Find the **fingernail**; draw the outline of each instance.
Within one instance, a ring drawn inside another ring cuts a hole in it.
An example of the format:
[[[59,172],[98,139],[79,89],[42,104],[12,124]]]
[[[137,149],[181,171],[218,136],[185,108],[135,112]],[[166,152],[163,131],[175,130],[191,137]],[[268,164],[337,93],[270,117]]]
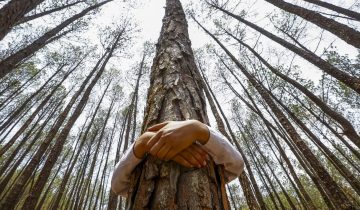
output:
[[[203,162],[203,166],[207,166],[205,165],[207,164],[205,160]]]

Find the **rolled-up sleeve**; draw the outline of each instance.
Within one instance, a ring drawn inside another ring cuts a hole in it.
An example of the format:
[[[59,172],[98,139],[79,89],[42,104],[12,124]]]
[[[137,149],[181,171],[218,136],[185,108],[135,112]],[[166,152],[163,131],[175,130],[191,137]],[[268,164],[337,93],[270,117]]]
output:
[[[136,157],[133,152],[133,148],[134,144],[132,144],[129,148],[124,154],[120,161],[117,164],[113,173],[111,183],[111,189],[117,194],[122,196],[127,197],[128,187],[129,189],[130,183],[130,177],[132,172],[135,168],[135,167],[143,160]]]
[[[226,182],[230,182],[237,177],[243,172],[244,168],[244,163],[243,159],[241,155],[234,146],[230,144],[229,140],[217,131],[212,128],[208,126],[209,131],[210,133],[208,142],[204,146],[209,154],[210,154],[214,161],[218,165],[223,165],[225,170]]]

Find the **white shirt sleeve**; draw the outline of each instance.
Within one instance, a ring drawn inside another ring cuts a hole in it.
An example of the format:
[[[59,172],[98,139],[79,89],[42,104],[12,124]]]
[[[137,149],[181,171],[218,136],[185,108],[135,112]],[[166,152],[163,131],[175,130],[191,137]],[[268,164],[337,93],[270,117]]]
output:
[[[127,197],[128,189],[130,185],[130,177],[132,172],[135,168],[135,167],[143,160],[138,158],[134,155],[133,150],[134,143],[129,146],[129,147],[125,153],[115,167],[115,169],[112,176],[111,184],[111,188],[115,193],[125,197]]]
[[[240,154],[230,142],[222,135],[218,132],[212,128],[208,126],[210,134],[208,142],[204,146],[207,151],[217,165],[223,165],[225,170],[225,181],[229,182],[236,178],[243,172],[244,168],[244,162],[242,157]],[[142,160],[136,157],[133,152],[133,143],[127,150],[119,162],[116,166],[112,176],[111,185],[112,190],[117,194],[126,197],[130,183],[130,177],[132,172],[135,168]]]
[[[223,165],[225,170],[225,180],[227,183],[231,181],[237,177],[243,172],[244,168],[244,162],[242,156],[234,146],[230,144],[229,140],[217,131],[209,126],[208,127],[210,134],[208,142],[204,146],[207,151],[217,165]]]

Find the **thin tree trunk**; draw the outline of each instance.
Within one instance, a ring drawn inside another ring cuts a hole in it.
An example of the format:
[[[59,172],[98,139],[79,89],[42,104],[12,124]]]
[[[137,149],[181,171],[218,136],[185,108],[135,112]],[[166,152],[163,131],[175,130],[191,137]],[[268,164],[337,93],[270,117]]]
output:
[[[6,186],[9,186],[8,189],[10,189],[10,180],[12,179],[16,171],[17,170],[24,159],[38,139],[40,138],[47,123],[43,123],[38,130],[34,135],[35,136],[31,139],[26,139],[31,142],[29,144],[25,150],[20,156],[13,164],[11,169],[7,172],[6,176],[1,180],[0,185],[0,189],[6,189]],[[21,145],[18,145],[17,147],[9,157],[6,163],[2,166],[0,174],[4,174],[5,170],[8,170],[9,165],[14,161],[13,159],[17,154],[17,152],[21,149]],[[62,103],[60,101],[58,104],[49,115],[45,120],[45,122],[47,122],[53,117],[57,110],[59,105]]]
[[[286,209],[278,193],[276,188],[272,182],[267,172],[262,165],[263,165],[252,151],[248,142],[248,137],[246,136],[251,135],[249,133],[246,135],[239,127],[239,131],[241,132],[243,139],[242,143],[243,142],[244,142],[250,155],[250,156],[258,170],[258,172],[260,175],[262,170],[262,172],[270,186],[272,190],[271,189],[270,194],[271,190],[277,199],[280,205],[281,209],[285,210]]]
[[[13,187],[11,191],[7,197],[1,202],[0,208],[9,209],[13,209],[16,204],[19,200],[22,194],[24,187],[26,183],[29,179],[32,173],[39,163],[44,153],[50,145],[51,142],[58,132],[58,131],[62,125],[70,111],[72,107],[78,98],[85,88],[85,87],[91,78],[98,68],[101,62],[107,54],[106,52],[96,65],[83,82],[79,89],[77,91],[72,97],[70,101],[62,112],[57,119],[55,124],[48,133],[34,156],[27,166],[25,167],[24,172],[20,177],[16,184]]]
[[[343,129],[343,133],[356,145],[360,148],[360,137],[351,123],[343,116],[339,113],[334,110],[325,103],[318,97],[302,85],[295,80],[290,78],[273,67],[252,48],[239,39],[232,35],[231,33],[227,32],[230,36],[237,40],[240,44],[244,46],[248,49],[272,72],[281,78],[285,81],[293,85],[305,95],[313,101],[322,111],[332,118],[341,125]]]
[[[203,80],[203,88],[206,96],[209,102],[209,104],[216,120],[219,131],[230,140],[230,139],[234,142],[237,148],[241,154],[244,160],[245,165],[249,173],[250,181],[246,174],[239,177],[239,181],[241,185],[249,207],[251,209],[259,209],[259,204],[262,209],[266,209],[266,207],[262,197],[258,186],[256,182],[248,161],[246,155],[241,148],[237,143],[235,136],[231,130],[230,126],[223,111],[222,111],[221,107],[210,86],[205,76],[203,71],[199,64],[199,68],[202,75]],[[217,110],[216,105],[217,105],[226,123],[231,134],[232,138],[228,134],[225,129],[225,126],[220,115]],[[249,187],[251,182],[252,183],[255,193],[257,200],[256,200],[252,191]]]
[[[1,40],[5,37],[7,33],[9,33],[14,25],[20,20],[24,17],[24,15],[33,9],[38,5],[44,1],[45,0],[12,0],[0,9],[0,40]]]
[[[320,184],[320,179],[312,173],[308,167],[308,165],[294,147],[285,135],[275,127],[265,118],[261,112],[257,107],[255,103],[254,102],[254,106],[257,108],[256,109],[241,97],[229,83],[227,83],[227,84],[234,93],[237,96],[255,113],[263,120],[270,133],[272,134],[274,142],[276,145],[281,154],[288,165],[289,168],[292,168],[294,174],[296,174],[295,170],[293,169],[292,165],[285,152],[272,131],[273,130],[288,144],[291,150],[294,154],[303,168],[310,177],[314,183],[321,194],[328,207],[328,208],[333,210],[335,209],[328,195],[324,190]],[[301,190],[302,188],[302,192],[305,197],[307,195],[306,201],[307,199],[308,205],[312,206],[311,210],[312,209],[316,209],[316,208],[313,203],[306,191],[303,187],[299,179],[297,179],[298,185]],[[247,93],[247,94],[251,100],[252,100],[249,94]],[[246,93],[248,91],[243,87]],[[293,177],[298,177],[294,175],[293,175]]]
[[[249,73],[245,67],[240,64],[238,60],[234,57],[216,37],[204,28],[201,26],[207,34],[211,36],[219,45],[226,53],[236,65],[241,72],[245,75],[253,86],[258,92],[264,100],[275,115],[281,124],[286,130],[291,138],[292,142],[299,148],[299,150],[306,158],[316,174],[321,177],[321,181],[324,187],[330,192],[333,192],[329,195],[334,203],[338,209],[354,209],[354,207],[343,192],[336,182],[335,182],[327,171],[316,157],[308,147],[302,139],[293,126],[281,110],[277,106],[271,98],[267,91],[263,89],[261,85],[259,85],[254,76]]]
[[[82,112],[87,103],[88,99],[93,88],[100,78],[105,69],[106,66],[118,44],[120,39],[123,35],[123,29],[117,36],[111,48],[108,53],[108,55],[101,67],[89,85],[86,89],[81,99],[67,123],[64,127],[56,141],[44,166],[39,175],[39,177],[34,187],[30,192],[24,203],[23,209],[30,209],[34,208],[40,195],[40,194],[44,187],[54,165],[62,150],[68,135],[72,127]]]
[[[342,162],[331,152],[327,146],[323,144],[319,138],[313,133],[310,130],[301,120],[297,118],[295,114],[287,107],[275,96],[270,92],[269,93],[272,97],[290,116],[299,126],[302,129],[309,135],[311,140],[321,149],[324,154],[330,161],[340,173],[348,182],[353,188],[357,193],[360,197],[360,183],[350,170],[348,170],[346,166],[342,164]]]
[[[287,12],[297,15],[310,22],[330,32],[346,42],[351,45],[357,48],[360,48],[360,32],[346,25],[336,21],[330,18],[325,17],[318,13],[314,11],[286,2],[282,0],[264,0],[270,3],[277,7],[282,9]]]
[[[360,21],[360,13],[343,8],[330,3],[319,0],[302,0],[308,2],[309,2],[316,5],[326,8],[330,10],[332,10],[336,12],[347,16],[355,19],[359,21]]]
[[[127,118],[129,114],[129,112],[128,111],[124,118],[122,124],[119,137],[118,139],[117,146],[114,163],[116,165],[120,158],[120,153],[123,140],[123,135],[124,135]],[[108,201],[108,210],[115,210],[117,206],[118,200],[117,201],[118,196],[111,190],[110,191]]]
[[[29,45],[15,53],[4,59],[0,62],[0,79],[2,78],[16,68],[19,63],[20,62],[26,58],[27,58],[43,47],[49,43],[49,40],[53,41],[60,38],[61,36],[56,37],[56,39],[51,39],[62,30],[75,21],[81,18],[87,14],[89,12],[100,7],[109,2],[113,0],[107,0],[103,2],[92,6],[91,6],[79,13],[66,20],[40,37],[35,41]]]
[[[283,186],[277,175],[275,173],[271,166],[269,164],[267,160],[267,159],[264,154],[259,147],[258,143],[255,140],[251,133],[249,131],[250,137],[251,135],[252,142],[254,146],[271,172],[271,173],[274,177],[281,189],[285,197],[289,204],[292,209],[298,209],[295,206],[295,205],[291,199],[288,193]],[[260,162],[259,159],[258,162]],[[248,141],[247,143],[249,143]]]
[[[61,183],[59,187],[58,193],[55,196],[55,200],[52,206],[52,209],[58,209],[58,207],[63,196],[71,174],[77,162],[78,158],[87,139],[89,133],[93,124],[98,111],[106,93],[110,85],[110,83],[108,83],[108,84],[100,99],[98,104],[94,111],[93,115],[80,141],[81,141],[78,149],[75,156],[71,159],[71,163],[67,168]]]
[[[68,4],[58,7],[48,10],[47,10],[43,12],[28,16],[26,16],[19,20],[16,24],[17,25],[19,25],[33,20],[50,14],[57,12],[62,10],[76,5],[80,3],[85,2],[85,0],[80,0],[82,1],[78,1]]]
[[[6,99],[1,102],[0,107],[1,108],[9,101],[14,98],[22,92],[29,83],[31,81],[41,72],[39,70],[37,73],[32,76],[25,82],[12,93],[8,96],[7,97]]]
[[[138,77],[136,82],[135,91],[134,89],[134,94],[135,100],[134,98],[133,113],[133,121],[132,134],[130,142],[133,143],[135,139],[136,128],[137,122],[137,114],[138,98],[138,94],[141,76],[143,75],[143,72],[146,55],[145,50],[140,64],[140,65],[138,73]]]
[[[288,92],[289,94],[290,95],[300,104],[313,116],[320,122],[336,136],[354,155],[360,160],[360,152],[356,150],[353,146],[349,144],[347,140],[346,140],[328,123],[322,118],[315,113],[310,109],[297,97],[292,94],[294,93]]]
[[[36,116],[43,108],[55,93],[57,90],[67,78],[78,66],[82,62],[79,62],[77,66],[76,64],[76,67],[72,69],[67,73],[65,75],[63,78],[52,90],[44,99],[38,106],[36,109],[23,124],[21,127],[11,138],[0,150],[0,156],[4,154],[11,146],[16,140],[26,129],[31,123]],[[37,91],[38,92],[41,90]]]
[[[360,78],[353,77],[347,73],[340,70],[315,54],[311,52],[302,49],[280,38],[258,26],[248,21],[237,15],[233,14],[226,10],[222,8],[212,4],[210,5],[226,14],[234,18],[252,28],[258,31],[262,34],[281,45],[297,54],[310,62],[317,67],[338,80],[342,82],[349,87],[355,91],[360,94]]]
[[[45,89],[46,86],[54,79],[57,74],[61,72],[65,65],[63,64],[62,64],[51,77],[47,79],[45,83],[37,90],[32,94],[23,102],[19,105],[18,105],[16,110],[12,112],[9,116],[4,118],[4,120],[0,123],[2,123],[0,127],[0,131],[4,130],[7,126],[9,126],[12,121],[21,113],[22,113],[28,104]],[[7,121],[6,119],[7,117]]]
[[[57,178],[59,173],[62,168],[65,161],[67,159],[70,152],[70,148],[63,157],[60,163],[58,168],[54,174],[51,180],[48,185],[46,190],[42,193],[42,197],[39,202],[36,206],[36,210],[37,209],[41,210],[44,203],[48,198],[49,200],[49,193],[52,187],[52,185]]]

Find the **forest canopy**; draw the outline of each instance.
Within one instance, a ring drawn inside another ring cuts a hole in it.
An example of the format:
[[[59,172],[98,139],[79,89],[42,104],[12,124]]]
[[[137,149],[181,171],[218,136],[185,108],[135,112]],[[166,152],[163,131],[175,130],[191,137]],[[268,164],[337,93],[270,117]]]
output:
[[[118,196],[110,189],[111,175],[116,163],[144,130],[158,120],[171,118],[165,112],[176,111],[182,120],[196,118],[219,130],[243,156],[246,168],[240,177],[225,186],[229,209],[356,209],[360,204],[360,0],[256,0],[252,1],[206,0],[127,1],[113,0],[2,0],[0,4],[0,209],[124,209],[128,207],[137,210],[136,201]],[[191,86],[187,81],[184,71],[191,71]],[[178,108],[174,111],[160,108],[168,104]],[[173,42],[179,47],[179,52],[170,52]],[[161,209],[150,200],[151,209]],[[156,199],[155,195],[147,199]]]

